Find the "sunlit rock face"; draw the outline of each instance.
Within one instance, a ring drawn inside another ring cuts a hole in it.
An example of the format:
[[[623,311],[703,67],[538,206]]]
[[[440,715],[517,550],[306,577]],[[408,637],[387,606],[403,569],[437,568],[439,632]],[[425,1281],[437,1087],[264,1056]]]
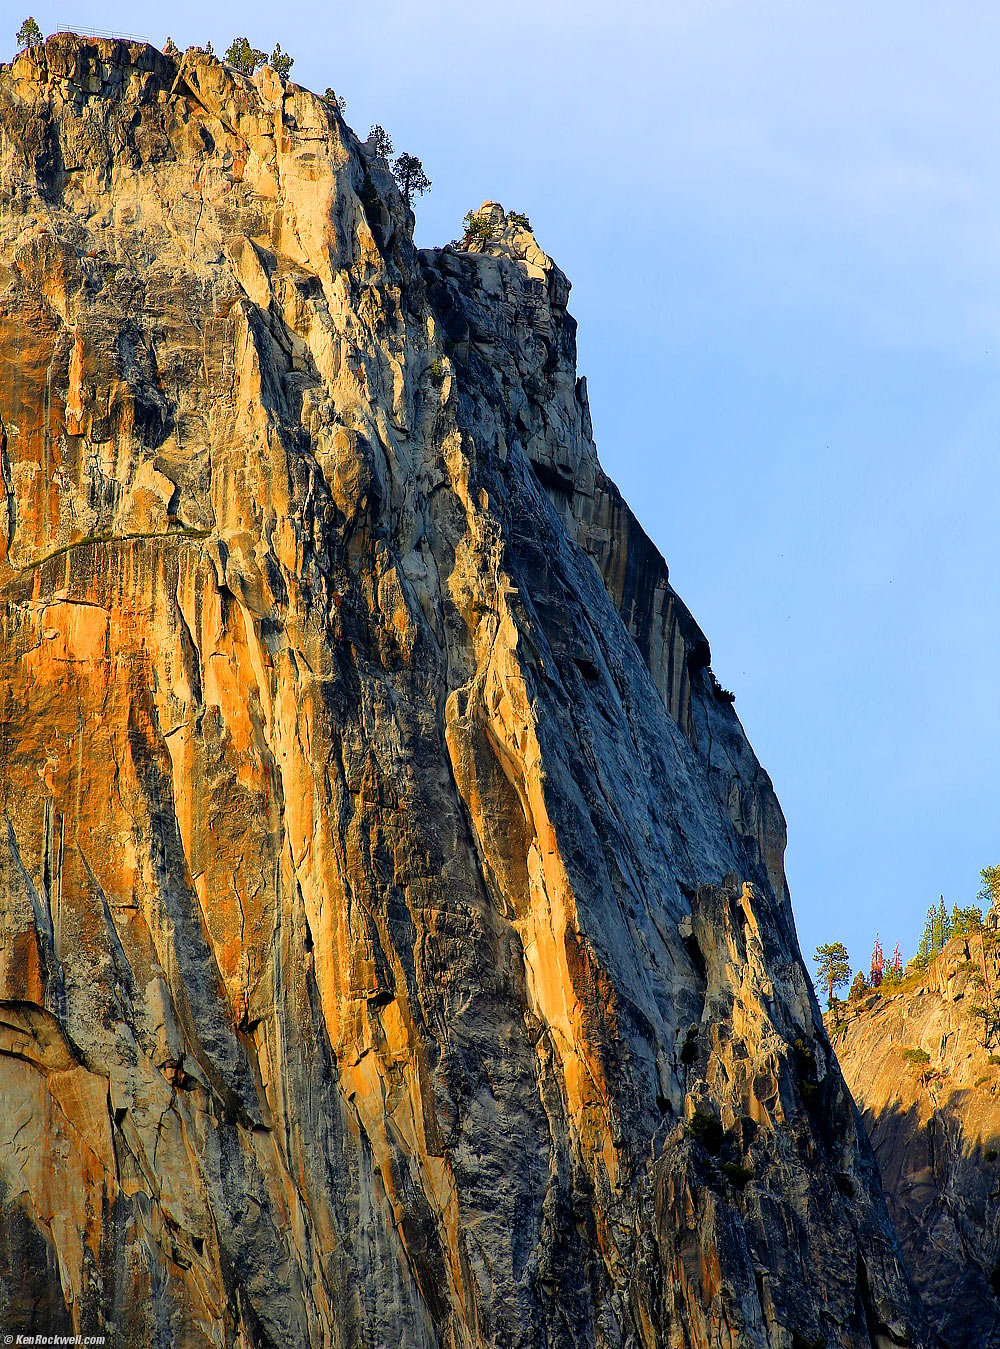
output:
[[[835,1048],[874,1145],[893,1218],[929,1312],[947,1345],[1000,1349],[1000,1096],[1000,1044],[973,1010],[990,1002],[1000,986],[1000,944],[996,935],[996,914],[991,914],[992,926],[982,935],[951,939],[924,974],[913,975],[900,990],[849,1002],[828,1024]]]
[[[411,218],[383,163],[353,136],[335,109],[266,70],[250,81],[195,50],[176,63],[148,47],[59,36],[0,72],[0,1322],[23,1330],[104,1333],[133,1346],[831,1346],[928,1345],[864,1136],[830,1050],[797,947],[782,869],[784,823],[772,790],[709,666],[709,644],[668,584],[666,566],[597,462],[563,277],[526,229],[489,204],[487,237],[472,250],[416,251]]]

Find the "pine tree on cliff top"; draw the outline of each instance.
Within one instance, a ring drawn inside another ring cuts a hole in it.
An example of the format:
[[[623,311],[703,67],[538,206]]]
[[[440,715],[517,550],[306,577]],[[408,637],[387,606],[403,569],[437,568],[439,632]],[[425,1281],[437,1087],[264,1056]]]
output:
[[[258,68],[268,60],[266,52],[253,47],[245,36],[234,39],[224,56],[224,61],[245,75],[252,76]]]
[[[29,16],[22,24],[16,36],[17,47],[18,51],[24,50],[38,46],[43,43],[43,35],[35,19]]]
[[[1000,865],[984,867],[981,871],[982,887],[977,897],[992,908],[1000,908]]]
[[[930,906],[927,912],[922,938],[919,944],[916,959],[924,967],[940,952],[954,934],[952,919],[948,913],[942,895],[938,903]]]
[[[373,146],[374,153],[389,161],[394,152],[394,147],[391,137],[380,124],[373,124],[370,129],[368,143]]]
[[[396,160],[393,166],[393,175],[408,207],[412,207],[413,195],[424,195],[431,187],[431,181],[424,171],[421,159],[403,151]]]
[[[850,978],[850,959],[845,946],[841,941],[817,945],[813,959],[817,967],[817,982],[826,989],[828,1008],[832,1008],[835,1003],[835,990],[848,985]]]
[[[951,917],[952,935],[967,937],[981,932],[983,916],[982,911],[977,904],[963,908],[955,904],[952,909]]]
[[[287,80],[294,61],[292,57],[282,50],[280,44],[276,44],[269,61],[270,66],[281,79]]]

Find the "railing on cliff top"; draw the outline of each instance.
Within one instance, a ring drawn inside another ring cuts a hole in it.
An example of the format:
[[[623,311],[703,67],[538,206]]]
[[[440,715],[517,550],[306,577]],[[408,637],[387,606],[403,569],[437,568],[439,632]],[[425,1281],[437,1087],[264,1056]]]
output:
[[[75,25],[59,24],[56,31],[60,34],[67,33],[82,37],[92,37],[142,43],[149,43],[150,39],[144,36],[130,33],[116,32]]]

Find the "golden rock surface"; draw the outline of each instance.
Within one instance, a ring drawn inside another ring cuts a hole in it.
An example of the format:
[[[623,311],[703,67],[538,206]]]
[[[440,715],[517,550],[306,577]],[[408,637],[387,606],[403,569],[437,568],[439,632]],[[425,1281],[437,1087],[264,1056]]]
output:
[[[845,1004],[838,1020],[826,1017],[833,1044],[874,1146],[891,1212],[918,1286],[946,1344],[991,1349],[1000,1346],[1000,1045],[973,1008],[989,1006],[1000,989],[1000,949],[994,928],[982,934],[951,939],[925,972],[912,974],[899,989],[883,996],[871,994]]]
[[[782,869],[784,823],[770,784],[709,668],[708,643],[668,583],[666,566],[597,462],[564,278],[525,227],[487,203],[493,233],[479,252],[414,249],[411,218],[383,162],[355,138],[335,108],[264,69],[251,81],[195,49],[175,61],[143,45],[59,35],[0,71],[0,1323],[25,1332],[101,1333],[140,1346],[748,1346],[930,1344],[799,954]]]

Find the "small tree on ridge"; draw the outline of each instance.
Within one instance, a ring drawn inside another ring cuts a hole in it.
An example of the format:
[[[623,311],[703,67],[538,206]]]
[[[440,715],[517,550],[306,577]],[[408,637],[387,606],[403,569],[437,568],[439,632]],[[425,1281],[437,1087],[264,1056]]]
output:
[[[404,152],[398,156],[393,166],[393,174],[408,207],[412,207],[413,195],[423,195],[431,189],[431,181],[424,171],[422,163],[419,158]]]
[[[276,43],[268,64],[283,81],[288,79],[291,67],[294,63],[294,58],[282,51],[281,45]]]
[[[43,35],[35,19],[29,16],[22,24],[16,36],[17,50],[26,50],[43,44]]]
[[[246,75],[253,76],[257,69],[267,61],[267,53],[252,46],[247,38],[243,36],[234,39],[224,56],[225,62]]]
[[[850,958],[843,942],[824,943],[817,946],[813,959],[817,967],[817,980],[825,989],[827,994],[828,1008],[832,1008],[835,1003],[835,990],[847,985],[850,979]]]
[[[394,152],[394,147],[391,137],[380,124],[373,124],[370,129],[368,141],[372,146],[376,154],[389,161]]]
[[[1000,865],[984,867],[981,871],[982,887],[977,897],[991,908],[1000,908]]]

